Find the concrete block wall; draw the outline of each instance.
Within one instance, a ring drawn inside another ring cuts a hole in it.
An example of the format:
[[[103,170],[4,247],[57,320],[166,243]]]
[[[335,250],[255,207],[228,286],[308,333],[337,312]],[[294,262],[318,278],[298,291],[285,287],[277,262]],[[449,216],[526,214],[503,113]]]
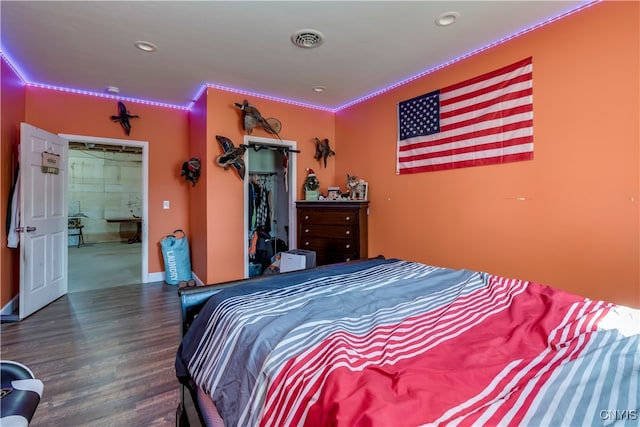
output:
[[[78,214],[87,215],[81,219],[85,243],[94,243],[126,240],[131,235],[135,232],[136,224],[107,223],[106,218],[117,218],[137,216],[141,216],[142,204],[142,158],[140,154],[122,153],[114,153],[99,151],[69,150],[68,191],[68,212],[70,216]],[[74,237],[69,239],[71,246],[77,242]]]

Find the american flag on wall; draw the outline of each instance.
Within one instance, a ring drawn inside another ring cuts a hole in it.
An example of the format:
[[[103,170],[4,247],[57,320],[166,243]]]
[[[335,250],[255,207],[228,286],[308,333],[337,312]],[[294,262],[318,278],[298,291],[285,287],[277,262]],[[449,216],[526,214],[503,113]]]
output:
[[[398,103],[398,124],[399,130],[397,164],[397,175],[510,162],[533,159],[533,109],[532,86],[532,57],[457,84]]]

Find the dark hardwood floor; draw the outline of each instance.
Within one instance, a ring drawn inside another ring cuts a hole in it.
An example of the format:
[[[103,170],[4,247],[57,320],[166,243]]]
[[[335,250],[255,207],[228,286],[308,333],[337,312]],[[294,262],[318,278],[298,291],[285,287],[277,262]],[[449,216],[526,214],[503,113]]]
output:
[[[47,426],[133,426],[175,426],[175,411],[179,401],[179,386],[175,376],[174,359],[180,339],[180,306],[176,287],[157,282],[72,293],[59,299],[21,322],[2,324],[0,352],[2,359],[18,361],[28,366],[44,384],[43,396],[30,427]]]

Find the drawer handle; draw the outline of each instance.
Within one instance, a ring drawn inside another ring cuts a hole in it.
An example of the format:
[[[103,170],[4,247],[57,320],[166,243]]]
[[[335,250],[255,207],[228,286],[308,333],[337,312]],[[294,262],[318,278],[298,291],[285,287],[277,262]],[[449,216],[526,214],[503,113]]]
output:
[[[349,258],[346,259],[347,262],[352,260]]]
[[[304,218],[305,220],[310,218],[309,217],[308,215],[307,215],[306,214]]]
[[[350,230],[347,230],[345,234],[348,235],[350,234]]]
[[[349,221],[350,220],[350,216],[347,216],[346,219],[346,221]]]
[[[305,229],[305,233],[308,233],[309,231],[309,229]]]
[[[345,247],[347,249],[349,249],[351,245],[350,244],[346,244]]]
[[[309,246],[310,242],[306,241],[308,242],[305,242],[305,246]]]

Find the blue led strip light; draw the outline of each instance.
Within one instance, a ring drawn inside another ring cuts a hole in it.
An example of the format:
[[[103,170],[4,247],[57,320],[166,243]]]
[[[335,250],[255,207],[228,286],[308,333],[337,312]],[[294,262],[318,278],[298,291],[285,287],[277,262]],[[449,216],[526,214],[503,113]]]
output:
[[[137,98],[132,98],[109,94],[70,88],[49,85],[36,83],[27,83],[27,86],[59,91],[104,98],[130,102],[160,107],[182,110],[189,110],[190,106],[183,106],[155,101],[145,100]]]
[[[354,100],[333,109],[333,112],[336,112],[377,96],[381,94],[425,76],[467,58],[525,34],[537,29],[545,25],[558,20],[585,9],[604,0],[595,0],[575,8],[555,17],[546,20],[525,29],[519,31],[475,50],[413,76],[390,85],[386,87]]]
[[[335,112],[335,110],[329,107],[325,107],[307,103],[302,102],[273,96],[249,91],[240,89],[232,88],[227,87],[216,84],[211,83],[207,83],[205,87],[241,94],[250,96],[254,96],[260,98],[293,105],[307,108],[330,112]]]
[[[321,106],[249,91],[233,88],[211,83],[204,84],[198,91],[188,105],[182,106],[160,102],[124,97],[108,94],[30,82],[25,79],[24,75],[4,53],[0,51],[0,55],[23,82],[27,86],[72,93],[126,101],[161,107],[183,110],[190,110],[196,101],[207,88],[211,88],[274,101],[317,110],[335,113],[416,80],[455,63],[537,29],[543,26],[583,10],[604,0],[594,0],[551,18],[507,36],[468,53],[408,78],[397,82],[340,106],[334,108]]]
[[[27,84],[26,80],[23,76],[23,74],[14,64],[14,62],[9,59],[4,52],[0,52],[0,56],[14,72],[25,85]]]
[[[32,82],[28,82],[24,77],[24,74],[15,66],[15,62],[10,60],[4,52],[0,52],[0,55],[26,86],[71,93],[111,99],[136,103],[168,108],[183,110],[187,110],[191,107],[166,103],[127,97],[104,93],[94,92],[78,89],[57,86]]]

